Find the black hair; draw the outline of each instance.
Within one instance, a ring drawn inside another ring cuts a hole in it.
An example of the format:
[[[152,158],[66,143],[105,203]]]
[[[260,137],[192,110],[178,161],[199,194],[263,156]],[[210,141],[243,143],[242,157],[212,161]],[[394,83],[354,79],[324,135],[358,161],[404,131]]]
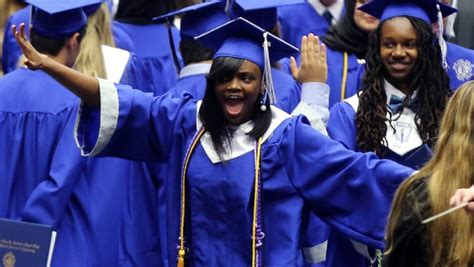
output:
[[[220,57],[215,59],[214,59],[209,73],[206,78],[207,80],[206,90],[199,113],[199,117],[203,123],[203,125],[210,134],[212,139],[215,150],[221,155],[227,152],[224,147],[225,143],[229,144],[232,137],[232,132],[229,128],[224,115],[223,109],[216,96],[215,91],[215,84],[228,80],[235,75],[244,61],[243,59],[240,59],[228,57]],[[265,133],[270,125],[272,116],[270,106],[268,102],[264,104],[268,107],[263,112],[260,108],[260,101],[256,101],[255,111],[252,117],[254,124],[254,128],[247,134],[256,139],[257,139]]]
[[[68,36],[60,38],[52,38],[43,36],[35,32],[33,27],[30,33],[30,41],[33,46],[38,52],[54,56],[58,54],[65,44],[76,32],[75,32]],[[86,31],[86,26],[79,31],[79,44],[84,36]]]
[[[449,97],[452,93],[449,86],[449,78],[442,66],[441,53],[437,38],[432,29],[431,25],[420,19],[412,17],[406,17],[414,27],[417,35],[418,55],[417,60],[412,71],[412,78],[411,88],[418,89],[414,99],[415,111],[415,123],[422,141],[432,147],[436,141],[440,121]],[[369,48],[366,59],[366,68],[359,98],[359,107],[356,114],[357,142],[360,149],[365,152],[372,151],[383,157],[382,146],[386,141],[387,124],[386,126],[388,108],[386,104],[387,96],[384,89],[384,79],[386,72],[380,57],[381,30],[384,23],[383,21],[370,37]],[[404,104],[405,107],[412,95],[408,95]]]
[[[141,25],[154,24],[153,18],[159,16],[163,15],[172,11],[176,9],[176,5],[174,0],[120,0],[118,7],[117,12],[114,19],[121,22],[126,23]]]
[[[333,50],[347,52],[350,54],[355,54],[359,58],[365,58],[368,48],[369,34],[358,27],[354,20],[354,13],[357,0],[344,0],[346,12],[336,24],[331,26],[326,35],[322,39],[327,46]]]
[[[203,61],[211,60],[215,53],[214,51],[204,46],[200,43],[194,40],[190,39],[182,39],[180,42],[180,51],[183,58],[184,64],[186,65]]]

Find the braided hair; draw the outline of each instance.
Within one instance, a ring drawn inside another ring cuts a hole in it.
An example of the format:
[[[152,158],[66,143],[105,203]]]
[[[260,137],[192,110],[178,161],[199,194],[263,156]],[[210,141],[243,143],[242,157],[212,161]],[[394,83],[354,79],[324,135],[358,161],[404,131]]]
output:
[[[436,141],[440,121],[449,97],[452,93],[449,86],[449,78],[442,66],[440,49],[436,37],[430,25],[420,19],[406,16],[417,32],[418,57],[411,75],[411,87],[417,89],[413,104],[417,107],[415,111],[415,123],[419,134],[424,144],[428,144],[431,148]],[[386,121],[392,121],[392,114],[387,118],[388,107],[386,103],[387,97],[384,87],[384,78],[387,74],[381,60],[380,53],[381,32],[385,22],[381,22],[378,28],[370,35],[369,48],[366,59],[366,71],[363,78],[363,82],[359,96],[359,107],[356,114],[356,122],[357,132],[356,141],[362,152],[374,152],[379,156],[383,157],[383,146],[387,144],[386,135],[388,129]],[[405,100],[410,99],[412,95],[408,95]],[[403,105],[406,106],[408,101],[404,101]]]

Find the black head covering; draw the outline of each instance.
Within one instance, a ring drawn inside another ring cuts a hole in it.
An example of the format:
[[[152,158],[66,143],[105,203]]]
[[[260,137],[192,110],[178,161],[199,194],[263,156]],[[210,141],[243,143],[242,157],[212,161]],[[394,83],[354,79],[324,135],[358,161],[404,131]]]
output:
[[[347,52],[350,54],[355,54],[359,58],[365,58],[368,48],[369,33],[364,31],[357,26],[354,20],[354,16],[353,16],[357,0],[345,0],[345,7],[346,11],[345,14],[337,24],[330,27],[327,34],[323,38],[324,43],[333,50]]]
[[[115,16],[115,20],[126,23],[135,24],[153,24],[152,18],[168,13],[176,8],[173,0],[120,0],[117,12]]]

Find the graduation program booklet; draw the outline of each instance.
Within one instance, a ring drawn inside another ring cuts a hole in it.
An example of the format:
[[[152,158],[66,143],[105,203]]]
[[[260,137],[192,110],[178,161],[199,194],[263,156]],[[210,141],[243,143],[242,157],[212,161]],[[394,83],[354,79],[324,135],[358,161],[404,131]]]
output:
[[[50,267],[51,259],[53,253],[56,236],[56,232],[52,230],[52,226],[40,224],[11,220],[0,218],[0,266],[5,267]]]

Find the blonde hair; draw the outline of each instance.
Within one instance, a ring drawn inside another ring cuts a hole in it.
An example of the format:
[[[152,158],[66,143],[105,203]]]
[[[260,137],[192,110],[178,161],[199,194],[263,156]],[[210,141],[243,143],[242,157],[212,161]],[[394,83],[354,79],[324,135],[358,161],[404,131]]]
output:
[[[110,16],[107,5],[104,2],[97,11],[89,17],[85,36],[84,37],[81,42],[81,50],[75,62],[74,68],[79,71],[85,74],[107,79],[104,59],[102,51],[101,45],[105,45],[115,47],[112,34]]]
[[[429,200],[427,198],[432,214],[437,214],[449,208],[449,199],[456,189],[470,187],[474,182],[474,80],[462,85],[451,98],[442,119],[438,140],[435,146],[433,157],[419,172],[404,182],[396,192],[387,228],[387,253],[389,254],[393,245],[393,240],[396,223],[401,218],[401,206],[410,188],[416,181],[427,178]],[[430,266],[471,266],[474,262],[474,216],[469,216],[465,212],[459,211],[434,221],[428,225],[428,246]],[[414,211],[418,212],[419,205],[413,203]]]

